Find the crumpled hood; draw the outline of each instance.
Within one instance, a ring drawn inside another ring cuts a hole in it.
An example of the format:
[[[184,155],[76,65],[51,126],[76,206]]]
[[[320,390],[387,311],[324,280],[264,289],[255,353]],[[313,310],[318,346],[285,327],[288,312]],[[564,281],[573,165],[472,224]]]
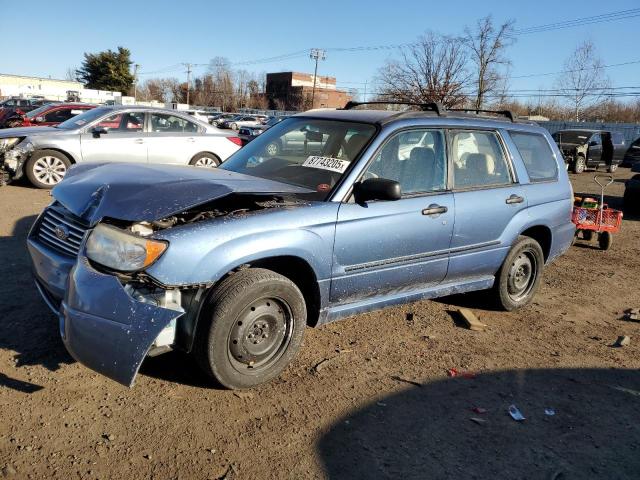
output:
[[[0,138],[17,137],[30,136],[48,134],[62,134],[67,133],[70,131],[62,129],[58,129],[51,127],[41,126],[43,127],[22,127],[2,129],[0,131]]]
[[[52,190],[52,196],[72,213],[93,225],[105,217],[129,221],[156,221],[233,193],[279,194],[307,193],[311,191],[304,188],[220,169],[210,169],[182,166],[126,164],[120,163],[91,163],[76,165],[68,171],[63,181]]]

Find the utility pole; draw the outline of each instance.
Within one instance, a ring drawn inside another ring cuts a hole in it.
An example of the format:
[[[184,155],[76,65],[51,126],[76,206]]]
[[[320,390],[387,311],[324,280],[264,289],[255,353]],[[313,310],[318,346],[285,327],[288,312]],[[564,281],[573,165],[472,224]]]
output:
[[[311,108],[314,108],[315,93],[316,87],[316,83],[318,64],[318,60],[326,60],[326,51],[322,49],[312,48],[310,54],[310,58],[315,60],[315,64],[313,84]]]
[[[134,66],[134,101],[137,101],[137,82],[138,78],[137,75],[140,65],[136,63]]]
[[[186,102],[189,107],[190,93],[190,75],[192,71],[192,64],[190,63],[185,63],[183,64],[187,69],[187,89]]]
[[[367,88],[367,81],[364,82],[364,87],[363,102],[366,102]]]

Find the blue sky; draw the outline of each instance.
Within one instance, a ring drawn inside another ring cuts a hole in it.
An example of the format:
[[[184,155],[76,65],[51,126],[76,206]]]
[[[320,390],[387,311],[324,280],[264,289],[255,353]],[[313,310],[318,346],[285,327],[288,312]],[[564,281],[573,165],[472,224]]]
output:
[[[227,57],[231,62],[241,62],[286,54],[314,47],[331,48],[397,44],[414,41],[418,35],[429,29],[447,34],[458,34],[480,17],[491,14],[497,22],[515,18],[518,29],[639,7],[638,0],[584,1],[448,1],[444,2],[392,0],[297,2],[276,0],[221,2],[198,0],[183,2],[159,0],[151,2],[133,1],[85,2],[32,0],[27,2],[0,0],[0,16],[3,20],[0,72],[64,78],[67,68],[80,66],[84,53],[125,46],[130,49],[142,72],[152,72],[184,62],[205,63],[215,56]],[[592,39],[605,65],[640,60],[637,38],[640,17],[624,20],[519,36],[516,44],[507,52],[512,62],[511,75],[516,76],[560,71],[565,59],[582,40]],[[326,61],[320,63],[319,74],[336,76],[340,87],[363,87],[362,82],[371,82],[384,60],[395,55],[394,49],[357,52],[328,52]],[[307,55],[241,67],[251,71],[262,72],[290,70],[312,72],[313,66]],[[614,86],[635,86],[640,84],[640,64],[607,69]],[[511,80],[511,89],[552,88],[557,76],[542,76]],[[158,76],[185,78],[184,68],[177,66]],[[197,67],[195,73],[203,73],[207,67]],[[151,76],[140,75],[142,80]]]

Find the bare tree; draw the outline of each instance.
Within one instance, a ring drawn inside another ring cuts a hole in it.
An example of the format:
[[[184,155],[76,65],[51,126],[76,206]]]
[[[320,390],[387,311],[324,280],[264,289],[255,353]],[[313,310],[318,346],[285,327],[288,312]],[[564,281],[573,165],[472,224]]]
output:
[[[72,81],[78,81],[76,75],[76,73],[77,67],[68,67],[65,74],[65,80]]]
[[[473,106],[478,109],[482,108],[487,95],[496,92],[507,75],[501,72],[502,68],[510,66],[510,62],[504,55],[506,48],[514,44],[513,30],[514,20],[509,20],[496,28],[490,15],[477,21],[475,30],[465,27],[465,41],[471,53],[471,59],[475,68],[475,78],[476,98]]]
[[[585,108],[594,106],[603,100],[603,93],[610,83],[605,73],[603,63],[597,55],[594,45],[591,41],[585,41],[578,46],[569,58],[565,61],[563,72],[558,79],[559,88],[567,98],[569,103],[573,108],[575,116],[575,121],[579,121],[581,112]]]
[[[462,104],[465,100],[464,89],[469,83],[470,78],[466,68],[467,58],[462,39],[442,35],[432,32],[428,32],[419,38],[417,42],[401,50],[401,60],[388,60],[384,66],[379,69],[377,79],[379,86],[380,96],[386,100],[421,103],[426,102],[440,102],[446,107],[451,107]]]

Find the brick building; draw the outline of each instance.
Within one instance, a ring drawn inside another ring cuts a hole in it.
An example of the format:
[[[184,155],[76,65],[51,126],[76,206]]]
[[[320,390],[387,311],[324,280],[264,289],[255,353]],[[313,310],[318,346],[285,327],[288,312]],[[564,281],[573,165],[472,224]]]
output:
[[[336,89],[336,77],[317,76],[315,94],[313,105],[311,103],[314,79],[312,74],[292,72],[267,73],[266,80],[266,94],[270,109],[291,110],[305,110],[313,108],[336,108],[343,107],[351,98],[347,92]]]

